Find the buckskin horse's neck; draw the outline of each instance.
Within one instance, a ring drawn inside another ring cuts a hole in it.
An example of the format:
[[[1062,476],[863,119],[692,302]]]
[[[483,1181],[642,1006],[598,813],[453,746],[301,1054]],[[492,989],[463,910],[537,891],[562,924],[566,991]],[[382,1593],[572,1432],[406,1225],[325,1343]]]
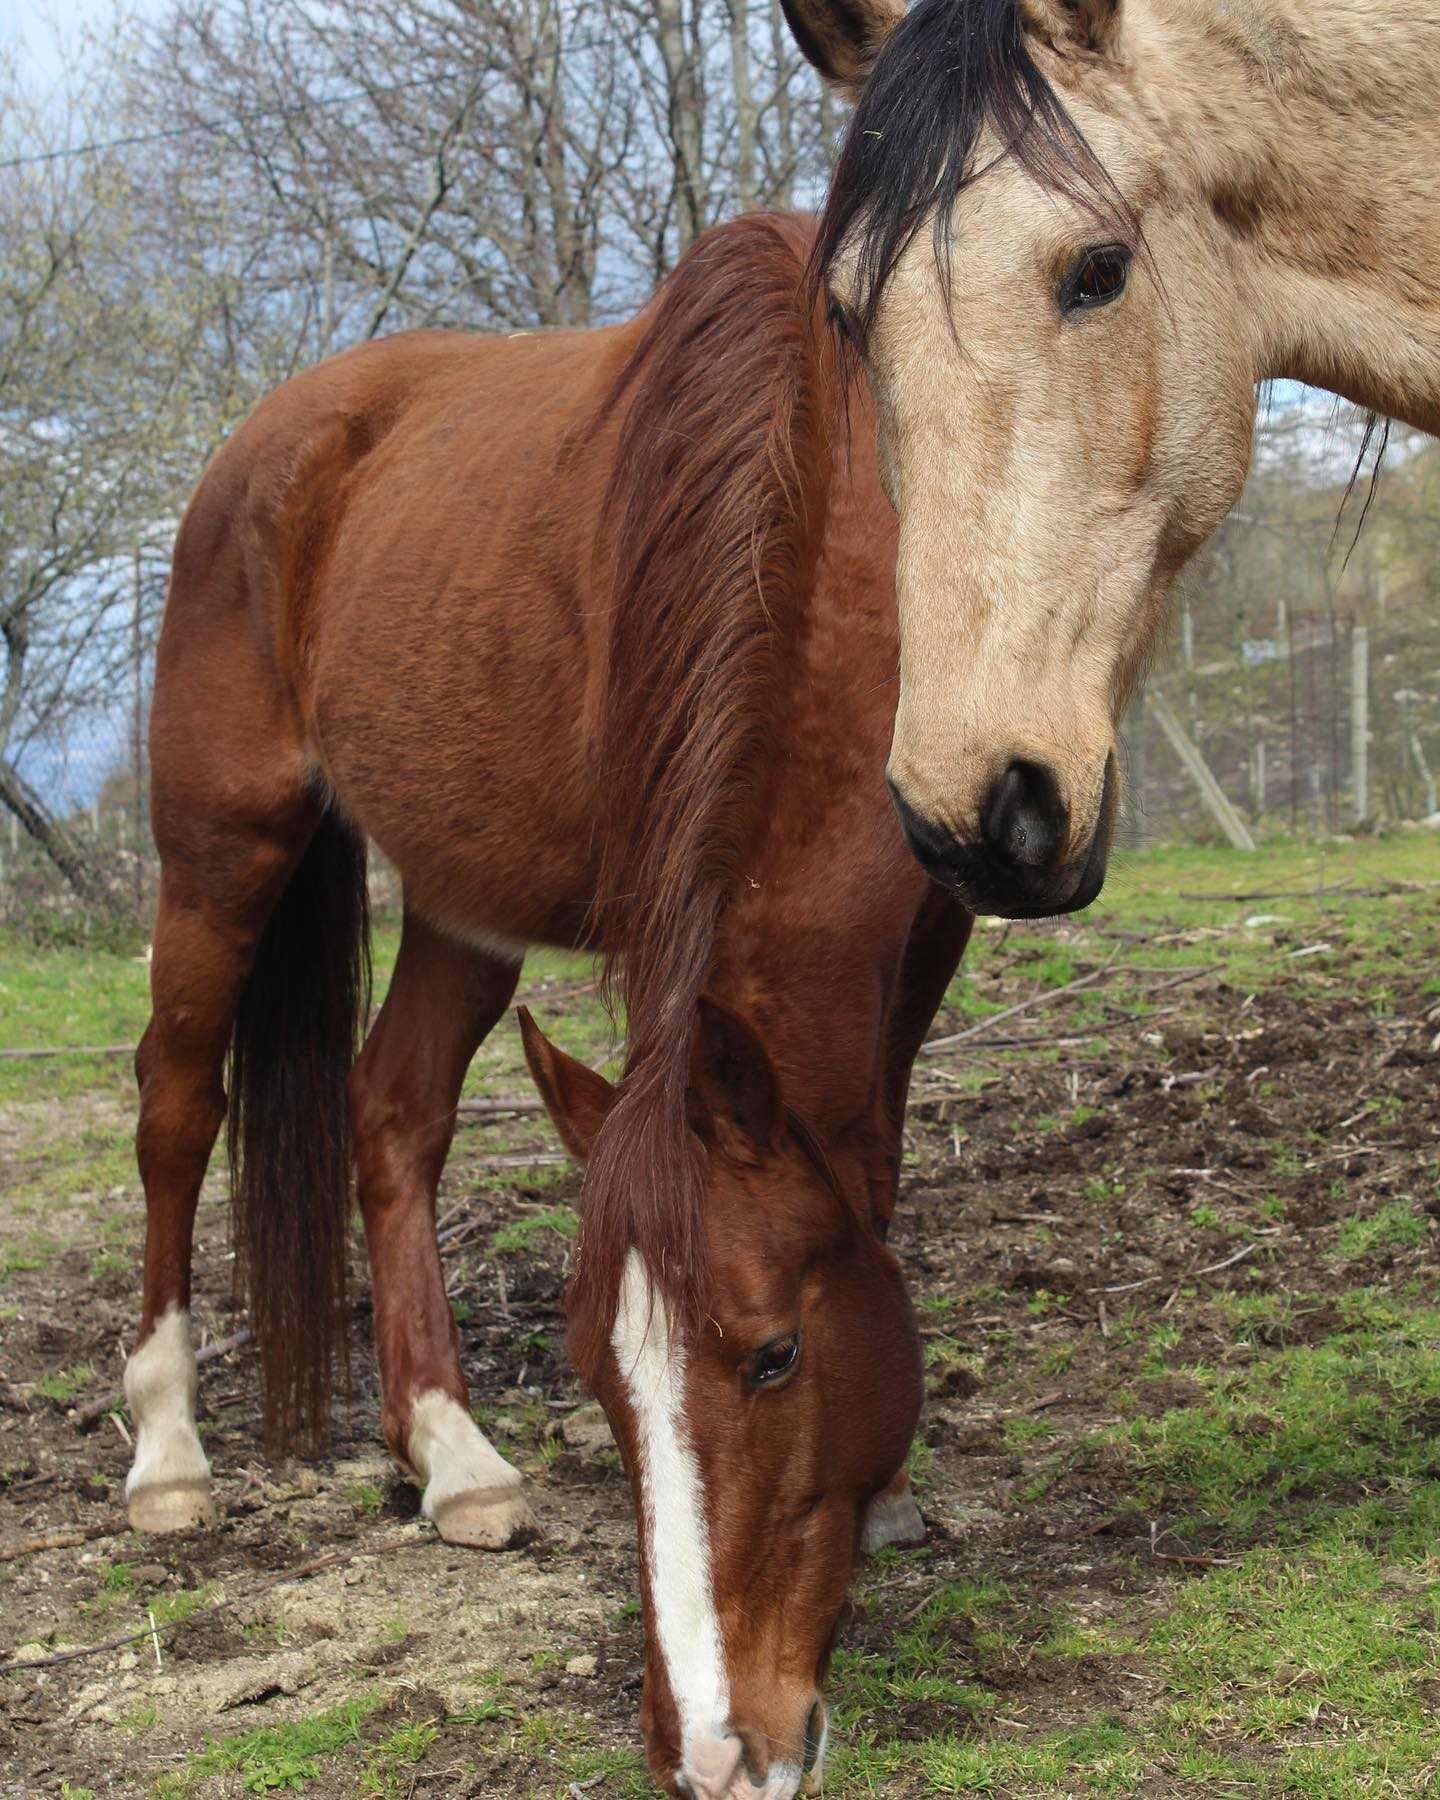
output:
[[[1263,374],[1310,381],[1432,432],[1440,430],[1440,21],[1440,12],[1402,2],[1356,6],[1352,0],[1129,0],[1126,50],[1135,67],[1134,88],[1202,196],[1235,240],[1239,265],[1251,290]]]

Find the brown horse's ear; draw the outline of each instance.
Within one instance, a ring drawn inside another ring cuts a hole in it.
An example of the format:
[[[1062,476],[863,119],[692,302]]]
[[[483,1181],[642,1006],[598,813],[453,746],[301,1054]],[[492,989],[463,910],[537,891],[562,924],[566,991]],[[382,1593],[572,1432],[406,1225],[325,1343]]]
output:
[[[692,1051],[691,1084],[693,1097],[699,1104],[699,1124],[702,1130],[706,1122],[730,1124],[761,1149],[770,1149],[779,1135],[784,1115],[779,1081],[760,1037],[743,1017],[703,994],[697,1004],[697,1020]]]
[[[782,0],[783,11],[800,51],[826,80],[853,99],[857,97],[884,42],[905,14],[904,0]]]
[[[540,1030],[526,1007],[517,1008],[526,1061],[544,1105],[567,1151],[580,1162],[586,1161],[595,1137],[615,1098],[615,1089],[600,1073],[555,1047]]]
[[[1026,29],[1058,49],[1076,48],[1104,55],[1113,55],[1117,48],[1120,30],[1121,0],[1020,0],[1021,18]]]

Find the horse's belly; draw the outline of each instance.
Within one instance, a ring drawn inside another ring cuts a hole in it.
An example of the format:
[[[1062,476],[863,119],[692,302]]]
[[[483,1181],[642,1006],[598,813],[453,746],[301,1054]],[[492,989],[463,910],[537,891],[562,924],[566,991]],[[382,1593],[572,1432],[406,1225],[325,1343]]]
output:
[[[319,760],[341,803],[398,869],[408,905],[451,934],[490,948],[580,941],[593,895],[594,818],[585,752],[585,669],[580,647],[559,621],[546,623],[544,604],[525,609],[471,595],[467,606],[414,594],[356,597],[331,610],[314,647],[311,732]]]

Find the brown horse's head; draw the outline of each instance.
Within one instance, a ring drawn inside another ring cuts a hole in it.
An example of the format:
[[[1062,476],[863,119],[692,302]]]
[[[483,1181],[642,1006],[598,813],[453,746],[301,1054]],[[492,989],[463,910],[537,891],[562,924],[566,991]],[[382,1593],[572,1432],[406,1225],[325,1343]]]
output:
[[[804,1127],[786,1111],[769,1057],[752,1029],[735,1014],[702,999],[692,1069],[690,1121],[704,1148],[709,1179],[705,1223],[712,1299],[698,1328],[681,1329],[632,1250],[605,1355],[582,1371],[604,1406],[623,1452],[636,1504],[648,1656],[643,1718],[651,1767],[668,1789],[701,1800],[786,1800],[818,1778],[827,1730],[821,1689],[868,1505],[903,1465],[918,1414],[922,1388],[915,1324],[898,1266],[869,1223],[868,1200],[853,1206],[841,1195]],[[526,1059],[566,1147],[583,1160],[615,1094],[602,1076],[553,1047],[522,1011]]]
[[[1025,916],[1087,905],[1102,885],[1117,802],[1115,727],[1155,641],[1170,581],[1239,495],[1250,459],[1257,357],[1234,240],[1157,114],[1167,44],[1153,7],[1120,0],[917,0],[907,13],[899,0],[784,0],[801,49],[858,101],[822,220],[813,271],[827,286],[834,320],[863,356],[875,399],[882,475],[901,522],[897,580],[902,680],[888,774],[899,814],[921,863],[976,911]]]

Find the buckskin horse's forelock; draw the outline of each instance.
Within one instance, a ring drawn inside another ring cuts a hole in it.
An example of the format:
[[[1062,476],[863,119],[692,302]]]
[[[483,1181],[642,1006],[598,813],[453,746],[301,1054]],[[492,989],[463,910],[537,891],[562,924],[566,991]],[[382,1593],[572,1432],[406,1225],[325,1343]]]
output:
[[[852,320],[863,343],[873,325],[883,291],[900,258],[927,221],[931,221],[941,279],[948,290],[953,209],[960,192],[985,169],[974,165],[977,143],[988,124],[1003,155],[1011,155],[1041,186],[1064,194],[1133,245],[1140,242],[1139,226],[1031,52],[1016,0],[918,0],[886,40],[856,106],[835,169],[810,261],[811,284],[820,288],[843,253],[854,260]]]
[[[701,1210],[705,1170],[685,1113],[694,1004],[710,966],[715,929],[752,836],[784,673],[800,624],[824,516],[830,461],[826,433],[835,408],[833,351],[802,289],[812,229],[799,219],[751,216],[702,237],[667,282],[600,418],[621,411],[618,453],[604,508],[613,607],[603,705],[592,763],[615,826],[603,840],[596,904],[603,941],[625,952],[606,966],[606,986],[626,1012],[629,1050],[619,1098],[596,1141],[588,1168],[571,1308],[573,1349],[582,1369],[605,1353],[628,1249],[637,1245],[681,1335],[703,1310],[706,1275]]]

